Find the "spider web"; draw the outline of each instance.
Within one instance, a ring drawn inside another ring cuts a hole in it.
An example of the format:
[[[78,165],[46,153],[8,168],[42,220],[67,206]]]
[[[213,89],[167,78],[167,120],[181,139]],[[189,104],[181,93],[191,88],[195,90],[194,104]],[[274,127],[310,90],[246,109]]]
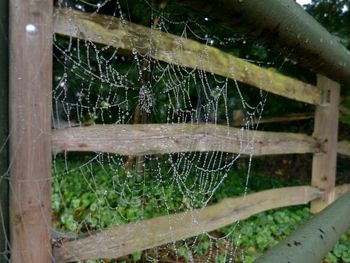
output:
[[[145,48],[136,45],[131,51],[126,53],[110,45],[97,44],[87,39],[78,39],[56,35],[54,44],[56,65],[54,76],[55,82],[53,93],[54,109],[53,124],[56,129],[78,126],[153,123],[204,125],[210,129],[211,125],[232,126],[232,110],[237,109],[244,109],[244,124],[238,132],[243,138],[246,130],[255,130],[258,125],[252,122],[261,117],[265,101],[265,94],[258,92],[259,101],[254,105],[248,102],[238,82],[200,70],[202,60],[206,58],[206,50],[194,55],[194,59],[199,63],[196,69],[165,63],[152,57],[152,50],[138,52]],[[124,156],[99,152],[86,154],[71,153],[54,156],[53,193],[54,227],[62,231],[68,231],[78,236],[84,233],[125,224],[159,216],[202,209],[217,201],[215,195],[235,168],[235,163],[241,156],[237,153],[215,152],[185,152],[139,156]],[[220,260],[224,262],[233,262],[237,239],[232,230],[224,235],[209,233],[176,242],[145,252],[144,259],[151,261],[157,260],[162,261],[170,257],[180,260],[184,258],[191,262]],[[152,29],[168,33],[181,32],[181,38],[190,38],[210,46],[217,42],[223,46],[243,40],[237,37],[229,37],[222,39],[207,34],[206,28],[195,19],[178,18],[171,13],[167,13],[162,5],[156,9],[151,3],[139,1],[141,5],[150,10],[149,22]],[[83,10],[87,8],[92,16],[105,12],[110,13],[110,24],[116,23],[115,18],[120,18],[123,23],[133,22],[128,2],[109,1],[93,2],[78,1],[71,8]],[[246,179],[248,185],[252,157],[249,153],[254,138],[241,144],[249,157]],[[205,244],[200,259],[196,253],[201,243]],[[168,55],[175,62],[176,56],[169,51]],[[170,232],[174,222],[169,222]],[[209,19],[203,18],[202,23]],[[67,6],[67,2],[60,5]]]
[[[252,98],[239,83],[232,78],[221,77],[202,70],[201,63],[210,63],[205,48],[193,56],[193,60],[199,63],[197,68],[190,68],[175,64],[166,63],[154,57],[152,48],[146,51],[137,41],[131,51],[113,47],[113,43],[106,44],[96,43],[83,36],[79,38],[54,34],[54,76],[52,125],[54,129],[70,129],[100,125],[155,124],[203,126],[210,131],[215,127],[227,127],[227,136],[237,136],[241,138],[241,147],[247,164],[245,181],[240,194],[245,196],[250,174],[254,138],[246,137],[246,132],[257,130],[267,97],[262,91],[257,90]],[[241,155],[220,151],[182,151],[158,154],[128,155],[100,152],[79,153],[75,152],[56,153],[53,158],[52,191],[53,236],[57,239],[73,239],[90,234],[94,231],[141,221],[146,219],[183,212],[190,213],[196,209],[203,209],[220,201],[220,191],[227,180],[235,180],[234,175]],[[185,15],[166,1],[157,4],[146,1],[70,1],[60,0],[55,3],[73,18],[68,20],[75,29],[73,10],[87,12],[92,18],[100,14],[110,15],[110,28],[120,19],[125,24],[133,22],[150,27],[154,30],[177,35],[185,39],[191,39],[206,45],[228,50],[237,44],[244,44],[247,40],[235,35],[217,37],[211,28],[210,18]],[[164,262],[170,258],[177,261],[202,262],[234,262],[240,236],[235,234],[236,221],[228,230],[219,233],[214,231],[174,242],[120,259],[110,259],[118,262],[122,260],[144,260],[152,262]],[[233,110],[243,110],[243,124],[232,134]],[[177,61],[176,53],[168,51],[169,61]],[[146,10],[147,17],[140,17],[137,10]],[[197,143],[194,139],[187,148],[193,149]],[[169,221],[169,232],[173,231],[174,222]],[[182,49],[180,41],[175,47]]]

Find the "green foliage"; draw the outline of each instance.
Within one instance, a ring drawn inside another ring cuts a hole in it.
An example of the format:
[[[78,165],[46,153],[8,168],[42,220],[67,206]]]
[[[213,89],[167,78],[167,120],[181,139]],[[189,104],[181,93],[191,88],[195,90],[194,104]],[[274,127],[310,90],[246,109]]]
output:
[[[124,224],[162,215],[169,213],[169,209],[175,211],[177,207],[185,207],[187,202],[178,191],[174,191],[173,187],[166,188],[165,197],[162,187],[154,183],[151,178],[145,181],[143,190],[146,194],[147,198],[142,199],[133,193],[133,186],[137,185],[137,181],[128,181],[124,170],[114,170],[109,165],[93,164],[80,166],[78,162],[70,162],[65,165],[64,160],[57,158],[55,164],[52,199],[53,219],[54,228],[77,232],[84,232],[96,229],[102,229],[110,226]],[[217,230],[211,233],[216,236],[223,236],[232,232],[233,243],[236,247],[235,262],[251,262],[271,247],[290,234],[301,224],[311,217],[309,210],[306,206],[293,207],[273,210],[261,213],[248,219]],[[246,173],[238,170],[229,174],[222,187],[217,190],[213,200],[218,201],[224,198],[244,194],[246,182]],[[186,260],[193,256],[199,261],[207,256],[209,247],[213,245],[207,235],[202,235],[197,242],[193,243],[191,247],[192,255],[187,248],[178,243],[177,254]],[[339,260],[350,263],[350,238],[344,234],[332,251],[326,257],[327,262],[339,262]],[[281,183],[274,179],[252,174],[247,192],[255,192],[265,188],[282,187]],[[221,240],[216,244],[218,251],[223,250],[223,253],[218,253],[215,257],[216,262],[225,262],[224,252],[226,240]],[[128,184],[129,191],[117,192],[112,185],[122,180]],[[145,255],[139,252],[130,256],[125,262],[139,262]],[[167,201],[167,207],[160,205],[163,201]],[[148,253],[160,253],[154,249]],[[170,256],[167,253],[164,257]]]
[[[340,115],[339,121],[345,124],[350,125],[350,116],[348,115],[347,115],[343,114],[345,115]]]
[[[350,115],[348,114],[344,114],[340,113],[339,120],[339,121],[343,123],[343,124],[350,125]],[[350,100],[348,99],[344,101],[341,105],[346,110],[350,112]]]
[[[339,41],[349,49],[350,49],[350,9],[350,5],[348,0],[331,0],[333,1],[325,0],[312,0],[311,4],[307,5],[307,11],[327,29],[337,37]]]
[[[342,262],[350,262],[350,240],[348,235],[347,234],[343,234],[340,239],[334,247],[332,251],[327,254],[326,259],[328,262],[336,263],[342,260]]]
[[[275,245],[281,240],[285,238],[301,224],[311,216],[308,208],[304,206],[300,206],[298,207],[286,208],[269,211],[261,213],[246,220],[239,222],[239,224],[230,226],[222,229],[224,233],[234,232],[234,244],[238,246],[242,253],[237,253],[236,258],[236,262],[253,262],[258,257],[263,254],[263,252]]]
[[[70,172],[65,172],[65,165],[61,163],[56,165],[53,177],[54,178],[52,199],[54,216],[55,220],[54,222],[56,227],[63,230],[76,231],[84,231],[94,229],[100,229],[112,225],[125,223],[125,217],[131,220],[136,217],[140,217],[139,210],[140,200],[135,200],[131,194],[126,199],[116,198],[120,196],[112,189],[113,182],[120,174],[106,173],[106,170],[99,166],[80,167],[76,164],[70,164]],[[92,187],[90,184],[92,181],[96,187]]]

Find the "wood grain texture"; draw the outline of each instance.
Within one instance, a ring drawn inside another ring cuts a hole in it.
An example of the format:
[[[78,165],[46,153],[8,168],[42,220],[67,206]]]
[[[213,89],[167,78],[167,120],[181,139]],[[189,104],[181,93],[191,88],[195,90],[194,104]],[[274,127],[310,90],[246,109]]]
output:
[[[125,21],[121,21],[117,18],[103,15],[84,13],[77,11],[65,9],[56,9],[55,16],[54,31],[59,34],[87,40],[102,44],[109,45],[121,50],[126,50],[140,53],[168,63],[201,70],[229,78],[234,79],[272,93],[292,99],[316,105],[320,103],[322,98],[320,90],[316,87],[297,80],[282,75],[272,70],[265,69],[221,51],[218,49],[192,40],[161,32]]]
[[[10,134],[10,217],[11,252],[11,262],[16,263],[30,262],[43,263],[49,263],[52,259],[50,235],[51,221],[51,116],[52,68],[52,1],[46,0],[10,0],[9,4],[10,12]],[[29,33],[25,30],[30,23],[38,29]]]
[[[160,154],[184,152],[197,152],[218,151],[243,154],[266,155],[296,153],[312,153],[321,151],[322,147],[317,140],[304,134],[248,131],[238,129],[224,126],[209,124],[202,124],[198,125],[192,124],[136,124],[134,125],[100,125],[62,129],[54,129],[52,137],[52,146],[53,153],[68,152],[74,151],[81,152],[100,152],[113,153],[123,155],[141,155]]]
[[[217,229],[249,217],[260,212],[276,208],[294,205],[306,204],[312,200],[320,197],[322,193],[318,189],[307,186],[299,186],[268,190],[251,194],[244,197],[226,198],[217,204],[209,206],[203,209],[199,209],[188,212],[159,217],[138,222],[119,226],[105,230],[77,240],[64,243],[61,247],[54,247],[54,256],[57,263],[62,262],[69,262],[88,259],[109,258],[118,258],[136,252],[184,239]]]
[[[270,48],[287,57],[297,61],[299,65],[309,69],[314,72],[319,73],[344,84],[344,88],[350,87],[350,54],[346,47],[335,39],[328,31],[299,5],[296,1],[282,0],[212,0],[175,0],[176,3],[181,4],[201,14],[202,17],[208,16],[213,24],[224,26]]]
[[[249,123],[254,124],[276,123],[281,122],[287,122],[305,120],[313,119],[314,117],[314,113],[293,113],[291,114],[287,114],[279,116],[270,116],[262,117],[261,119],[257,119],[249,122]],[[240,110],[233,112],[233,121],[232,125],[235,126],[243,126],[245,125],[244,116],[243,112]]]
[[[349,191],[350,191],[350,184],[342,184],[344,185],[339,185],[335,187],[335,199],[337,199]]]
[[[340,90],[340,85],[324,76],[318,74],[318,87],[323,91],[324,97],[324,105],[316,107],[315,116],[314,132],[313,136],[319,140],[325,142],[324,152],[314,154],[312,166],[312,186],[325,190],[325,197],[321,200],[316,200],[311,203],[311,210],[314,214],[320,211],[335,200],[335,190],[336,168],[338,137],[338,120],[339,112]]]
[[[8,11],[8,1],[0,1],[0,74],[0,125],[1,123],[0,131],[0,263],[8,263],[8,259],[9,255],[6,251],[8,250],[9,224],[9,191],[8,170],[9,162],[8,145],[9,123],[8,116],[9,98],[8,94],[9,86],[9,74],[8,70],[9,66],[8,62],[8,26],[9,22],[8,20],[9,16]]]
[[[343,155],[350,156],[350,141],[339,141],[338,144],[338,150],[337,148],[338,153]]]

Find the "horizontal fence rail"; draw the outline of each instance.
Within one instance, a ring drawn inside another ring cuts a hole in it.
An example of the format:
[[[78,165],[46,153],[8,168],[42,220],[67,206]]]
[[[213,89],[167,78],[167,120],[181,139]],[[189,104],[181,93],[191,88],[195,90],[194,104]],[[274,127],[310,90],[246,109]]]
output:
[[[208,16],[213,22],[230,28],[236,32],[239,32],[278,51],[283,53],[288,57],[292,57],[305,67],[329,77],[348,86],[350,85],[350,51],[343,45],[298,4],[294,1],[290,0],[252,0],[246,1],[218,0],[214,1],[208,0],[176,0],[175,3],[180,3],[195,11],[199,12],[203,16]]]
[[[340,141],[338,144],[338,150],[337,148],[338,153],[343,155],[350,156],[350,141]]]
[[[218,229],[261,212],[277,208],[295,205],[306,204],[313,200],[321,197],[322,193],[319,189],[308,186],[296,186],[262,191],[257,193],[249,194],[245,196],[232,198],[226,198],[217,204],[201,209],[197,209],[192,211],[154,218],[111,228],[83,238],[71,241],[65,242],[59,247],[54,247],[54,257],[56,263],[91,259],[106,258],[118,258],[129,254],[191,237]]]
[[[84,13],[70,9],[56,9],[54,27],[55,32],[62,35],[88,40],[93,42],[112,46],[118,49],[131,52],[133,50],[170,64],[174,64],[186,67],[198,69],[242,82],[281,96],[311,104],[317,105],[322,103],[322,92],[316,87],[292,78],[284,76],[271,70],[265,69],[221,51],[219,49],[188,39],[165,33],[131,23],[127,21],[122,21],[117,18],[104,15]]]
[[[344,184],[342,185],[336,186],[335,189],[335,199],[337,199],[341,196],[349,191],[350,191],[350,184]]]
[[[279,116],[266,116],[259,119],[255,119],[249,122],[252,124],[262,124],[269,123],[288,122],[295,121],[308,120],[313,119],[315,114],[312,112],[308,113],[297,113],[287,114]],[[235,126],[243,126],[245,125],[245,121],[243,117],[245,113],[241,110],[237,110],[233,112],[233,121],[232,125]]]
[[[53,129],[52,140],[53,153],[69,152],[73,151],[82,152],[98,152],[113,153],[123,155],[143,155],[188,152],[199,152],[218,151],[241,154],[252,154],[256,156],[280,154],[303,153],[313,153],[322,151],[322,145],[315,139],[304,134],[288,133],[267,132],[243,130],[222,125],[206,124],[138,124],[130,125],[99,125],[61,129]]]

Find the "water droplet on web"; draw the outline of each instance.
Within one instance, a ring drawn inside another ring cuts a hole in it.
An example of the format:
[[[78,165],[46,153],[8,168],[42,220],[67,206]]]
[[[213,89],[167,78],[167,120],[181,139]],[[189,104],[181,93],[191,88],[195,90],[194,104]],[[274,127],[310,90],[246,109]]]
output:
[[[161,145],[164,151],[161,155],[152,154],[141,156],[96,153],[93,159],[82,159],[80,177],[86,184],[91,184],[89,191],[103,195],[114,195],[119,207],[106,207],[100,204],[104,211],[122,208],[124,202],[133,207],[140,199],[143,207],[148,208],[148,200],[157,199],[155,210],[163,211],[172,214],[181,210],[187,211],[197,208],[203,208],[210,204],[213,196],[224,182],[238,157],[223,151],[205,152],[190,152],[172,153],[172,142],[178,143],[178,133],[168,136],[167,132],[173,132],[169,124],[208,127],[204,130],[208,135],[217,129],[213,125],[222,125],[227,128],[227,136],[240,139],[245,152],[253,148],[243,129],[231,131],[231,110],[243,107],[243,115],[248,117],[243,120],[246,130],[253,130],[252,120],[258,119],[262,112],[262,106],[249,104],[245,99],[244,90],[240,91],[240,84],[233,79],[228,80],[201,69],[201,65],[212,63],[214,58],[208,55],[208,47],[195,54],[189,52],[188,59],[192,59],[197,67],[188,68],[176,62],[178,52],[183,50],[184,46],[180,39],[175,41],[176,53],[171,49],[153,49],[147,54],[146,46],[150,43],[138,43],[135,35],[131,34],[122,39],[134,44],[128,57],[113,45],[121,40],[114,37],[109,43],[97,44],[87,39],[77,39],[73,36],[62,42],[56,40],[57,57],[62,68],[55,78],[56,87],[52,94],[62,110],[64,119],[76,118],[79,125],[85,122],[84,117],[97,116],[97,124],[118,131],[114,135],[118,140],[110,143],[114,150],[120,147],[126,152],[124,143],[130,135],[130,127],[136,114],[137,105],[142,106],[141,115],[146,119],[144,124],[155,123],[157,136],[152,139]],[[230,37],[220,38],[204,28],[211,19],[205,16],[194,22],[179,23],[169,15],[169,19],[160,16],[159,29],[166,34],[167,28],[180,28],[183,38],[189,37],[209,45],[245,45],[247,40],[240,37]],[[108,26],[111,30],[122,21],[126,27],[130,15],[121,0],[115,0],[113,17],[109,21]],[[138,137],[137,146],[140,151],[146,151],[153,147],[145,138]],[[213,237],[208,237],[210,241],[209,255],[206,262],[212,261],[217,239]],[[95,1],[93,17],[98,16],[99,9],[108,5],[109,0]],[[94,168],[95,163],[107,175],[105,184],[99,184],[101,174]],[[186,203],[181,207],[171,207],[178,196],[182,196]],[[124,218],[124,223],[141,221],[144,215],[141,211],[134,219]],[[158,51],[165,55],[169,63],[157,59]],[[196,147],[197,142],[186,138],[187,146]],[[77,26],[75,19],[67,19],[71,26]],[[155,187],[156,197],[152,196],[155,192],[147,190],[148,186]],[[100,221],[104,223],[103,216],[96,215]],[[137,172],[140,167],[144,168],[141,175]],[[222,142],[217,149],[226,148]],[[224,247],[223,254],[232,249]],[[140,36],[147,36],[147,32],[140,32]],[[153,20],[158,14],[149,17]],[[192,248],[186,248],[190,254]],[[249,67],[244,68],[249,73]],[[79,176],[79,171],[73,174]],[[97,178],[98,184],[93,183]],[[157,195],[162,192],[162,197]]]
[[[84,6],[80,4],[77,4],[76,3],[75,8],[81,11],[85,11],[85,10]]]

